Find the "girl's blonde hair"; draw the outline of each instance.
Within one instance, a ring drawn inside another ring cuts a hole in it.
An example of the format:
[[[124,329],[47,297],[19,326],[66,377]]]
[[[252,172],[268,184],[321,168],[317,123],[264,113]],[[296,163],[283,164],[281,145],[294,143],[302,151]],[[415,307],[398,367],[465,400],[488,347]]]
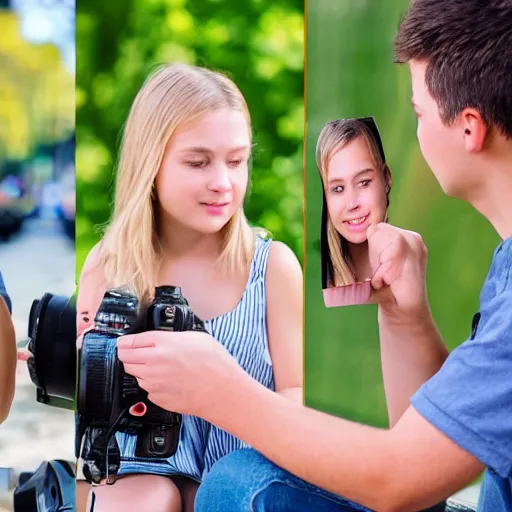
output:
[[[390,175],[390,169],[384,161],[377,141],[370,128],[363,122],[357,119],[342,119],[328,122],[321,131],[316,145],[316,164],[321,176],[324,190],[326,189],[328,181],[328,166],[331,159],[337,152],[349,143],[359,137],[363,137],[371,154],[377,169],[382,171],[385,178]],[[342,286],[356,283],[354,266],[350,256],[348,242],[339,234],[331,220],[328,213],[326,227],[329,256],[331,261],[331,275],[327,277],[330,281],[327,286]],[[386,190],[388,207],[389,199],[390,182],[388,182]]]
[[[101,243],[99,262],[104,271],[106,283],[110,288],[128,286],[135,292],[141,301],[146,303],[152,299],[158,278],[157,274],[162,257],[162,251],[157,232],[157,214],[154,185],[168,141],[179,125],[195,121],[204,115],[217,109],[228,108],[242,112],[247,120],[249,135],[252,140],[250,115],[244,98],[238,88],[227,76],[207,69],[184,64],[163,65],[148,77],[134,100],[124,130],[117,170],[114,211]],[[247,272],[254,253],[255,243],[255,233],[249,225],[241,205],[221,231],[223,243],[219,264],[229,272]]]

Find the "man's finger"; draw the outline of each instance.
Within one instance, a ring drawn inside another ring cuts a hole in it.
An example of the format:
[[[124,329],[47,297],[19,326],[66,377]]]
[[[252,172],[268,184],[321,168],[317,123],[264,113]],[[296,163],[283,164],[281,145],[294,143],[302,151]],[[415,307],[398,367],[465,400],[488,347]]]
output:
[[[386,248],[393,244],[397,237],[396,232],[390,231],[383,228],[378,225],[372,227],[376,228],[373,230],[368,238],[368,244],[370,261],[373,271],[382,262],[381,255]]]
[[[387,261],[379,266],[377,270],[374,274],[371,280],[372,287],[376,290],[379,290],[386,285],[388,285],[392,282],[391,277],[394,273],[392,268],[397,265],[392,261]]]
[[[118,357],[124,364],[128,364],[145,365],[149,360],[154,353],[154,347],[144,347],[132,349],[131,347],[127,348],[118,348]]]
[[[135,349],[151,347],[155,347],[156,345],[155,341],[151,337],[145,336],[141,334],[134,334],[130,335],[126,335],[119,337],[117,341],[117,345],[118,349]]]
[[[142,381],[145,375],[145,367],[144,365],[136,364],[127,364],[125,363],[123,364],[125,372],[132,376],[137,378],[137,380],[141,379]]]
[[[404,242],[402,238],[397,238],[392,240],[390,244],[380,253],[379,258],[379,263],[383,264],[393,260],[398,261],[404,256],[401,254],[403,251],[403,246]]]
[[[394,260],[388,260],[388,261],[380,265],[371,280],[372,286],[375,290],[379,290],[383,287],[392,285],[400,276],[402,271],[402,262]]]
[[[367,228],[366,233],[367,239],[369,239],[373,236],[380,230],[383,223],[379,223],[377,224],[372,224]]]
[[[387,263],[383,265],[379,265],[379,266],[376,271],[372,277],[371,282],[372,288],[377,291],[381,289],[384,285],[384,273],[386,270],[387,266],[389,266],[389,263]]]

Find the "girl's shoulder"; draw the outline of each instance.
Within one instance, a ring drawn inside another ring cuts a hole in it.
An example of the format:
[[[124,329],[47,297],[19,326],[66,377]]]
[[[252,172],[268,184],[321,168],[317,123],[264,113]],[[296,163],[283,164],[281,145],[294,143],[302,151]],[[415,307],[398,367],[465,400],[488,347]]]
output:
[[[273,241],[270,239],[271,243],[268,251],[267,274],[267,278],[277,277],[295,276],[293,277],[302,279],[302,269],[299,261],[296,255],[289,246],[282,242],[277,241]]]
[[[88,283],[91,281],[99,281],[104,280],[104,275],[102,263],[102,245],[100,241],[91,249],[86,258],[81,272],[79,281],[80,285]]]
[[[268,282],[272,282],[281,279],[286,283],[302,281],[302,269],[297,257],[290,247],[284,243],[279,241],[273,240],[271,233],[264,229],[258,228],[256,232],[256,248],[254,261],[256,269],[256,273],[260,274]]]

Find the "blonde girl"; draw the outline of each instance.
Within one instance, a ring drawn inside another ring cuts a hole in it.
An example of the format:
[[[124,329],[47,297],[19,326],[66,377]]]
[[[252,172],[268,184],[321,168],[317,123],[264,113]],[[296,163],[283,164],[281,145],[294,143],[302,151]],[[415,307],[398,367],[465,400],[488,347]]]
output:
[[[245,100],[236,85],[222,73],[183,64],[163,65],[147,79],[134,101],[125,126],[118,166],[113,216],[102,240],[89,254],[81,276],[77,306],[79,334],[93,325],[94,317],[106,288],[130,285],[143,303],[150,302],[156,285],[179,285],[194,312],[203,320],[209,333],[224,346],[246,371],[264,385],[295,400],[302,400],[302,275],[299,263],[289,248],[250,226],[244,214],[243,205],[248,183],[252,141],[250,116]],[[164,461],[134,457],[135,438],[125,434],[117,433],[122,459],[119,480],[112,486],[96,487],[90,499],[95,511],[133,510],[192,511],[195,493],[203,477],[221,457],[244,446],[238,439],[199,418],[185,415],[179,446],[175,455]]]

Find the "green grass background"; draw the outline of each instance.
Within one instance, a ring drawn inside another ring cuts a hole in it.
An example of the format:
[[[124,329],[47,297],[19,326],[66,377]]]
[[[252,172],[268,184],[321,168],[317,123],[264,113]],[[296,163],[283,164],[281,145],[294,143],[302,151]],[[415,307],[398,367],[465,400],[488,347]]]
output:
[[[307,33],[307,114],[306,229],[306,358],[306,401],[313,407],[357,421],[379,426],[387,426],[387,419],[380,361],[376,306],[355,306],[326,309],[322,298],[319,242],[322,198],[321,186],[314,158],[316,140],[324,123],[332,119],[373,115],[380,129],[388,162],[394,175],[389,212],[390,222],[400,227],[417,231],[422,235],[429,250],[428,291],[434,317],[448,346],[452,349],[465,340],[470,332],[472,315],[478,310],[478,298],[498,237],[488,222],[468,205],[445,196],[422,158],[416,138],[416,122],[410,103],[410,81],[408,67],[393,64],[393,41],[401,14],[408,8],[408,0],[337,2],[330,0],[315,0],[308,3]]]

